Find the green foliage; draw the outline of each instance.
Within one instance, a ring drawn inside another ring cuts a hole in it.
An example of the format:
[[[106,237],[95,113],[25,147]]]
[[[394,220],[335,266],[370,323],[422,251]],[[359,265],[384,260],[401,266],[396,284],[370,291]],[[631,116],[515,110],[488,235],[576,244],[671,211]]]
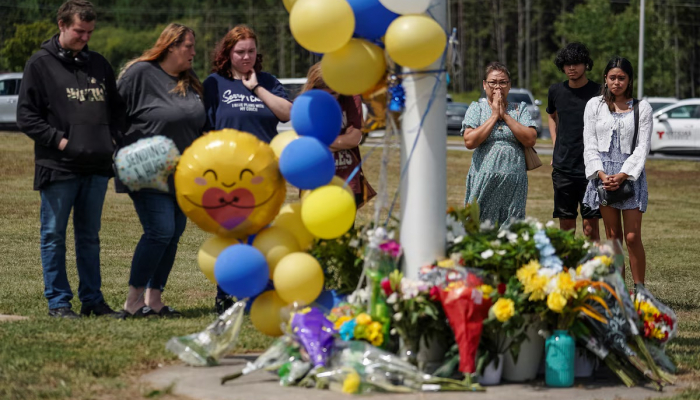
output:
[[[22,71],[29,57],[35,52],[39,50],[42,43],[58,32],[56,23],[45,20],[32,23],[16,25],[16,29],[13,37],[5,41],[0,52],[0,69],[7,69],[13,71]]]
[[[353,227],[345,234],[338,238],[326,240],[322,239],[317,241],[312,248],[310,253],[316,258],[324,269],[326,289],[334,289],[343,294],[348,294],[354,291],[358,286],[363,266],[363,241],[361,233],[362,227]]]
[[[165,25],[156,25],[153,29],[140,31],[136,31],[118,27],[101,25],[95,30],[89,43],[90,49],[103,55],[111,64],[118,75],[120,68],[130,60],[141,55],[143,51],[153,46]]]

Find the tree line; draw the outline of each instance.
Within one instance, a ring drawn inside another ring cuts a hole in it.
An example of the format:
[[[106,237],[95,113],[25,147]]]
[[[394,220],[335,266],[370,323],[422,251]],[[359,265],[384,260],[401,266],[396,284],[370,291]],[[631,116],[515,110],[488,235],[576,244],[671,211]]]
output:
[[[581,41],[589,47],[595,65],[588,77],[602,82],[602,71],[608,59],[615,55],[627,57],[637,67],[640,0],[448,0],[448,32],[456,28],[460,63],[450,77],[450,90],[454,92],[480,91],[484,65],[497,59],[508,66],[513,76],[513,86],[528,88],[542,96],[552,83],[565,79],[552,63],[556,51],[568,42]],[[260,52],[264,54],[264,69],[281,78],[305,76],[308,67],[321,58],[297,45],[289,30],[288,15],[280,0],[126,0],[94,0],[98,15],[97,28],[90,42],[90,48],[104,54],[117,71],[128,61],[153,44],[164,26],[172,21],[184,23],[196,30],[196,49],[195,70],[200,77],[206,77],[211,69],[211,53],[217,41],[231,28],[242,23],[251,26],[258,34]],[[700,3],[693,0],[646,0],[645,36],[644,93],[649,96],[695,97],[700,87]],[[0,26],[0,70],[21,71],[28,57],[39,48],[40,44],[57,31],[55,13],[62,0],[0,0],[0,14],[4,22]]]

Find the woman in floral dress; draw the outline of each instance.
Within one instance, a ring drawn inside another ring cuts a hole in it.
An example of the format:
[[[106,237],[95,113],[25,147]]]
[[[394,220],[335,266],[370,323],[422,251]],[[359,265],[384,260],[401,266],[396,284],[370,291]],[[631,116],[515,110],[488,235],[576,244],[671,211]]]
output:
[[[466,147],[474,150],[471,166],[466,181],[466,189],[465,204],[476,200],[480,209],[480,218],[482,222],[489,221],[500,226],[512,219],[524,219],[528,185],[524,151],[524,147],[534,147],[537,136],[535,127],[525,103],[513,104],[506,101],[510,87],[510,75],[506,67],[498,62],[492,62],[486,68],[483,84],[487,99],[472,103],[466,113],[462,125],[462,133]]]

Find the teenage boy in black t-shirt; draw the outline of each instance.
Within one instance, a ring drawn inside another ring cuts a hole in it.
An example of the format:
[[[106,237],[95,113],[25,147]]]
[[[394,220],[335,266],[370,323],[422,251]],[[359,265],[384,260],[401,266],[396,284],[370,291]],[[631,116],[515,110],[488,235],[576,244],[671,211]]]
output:
[[[593,61],[590,57],[588,49],[582,43],[571,43],[558,52],[554,62],[558,68],[567,75],[568,81],[555,84],[549,88],[547,112],[549,116],[549,127],[554,146],[552,162],[553,170],[552,175],[554,191],[554,207],[553,218],[560,218],[560,229],[575,231],[579,205],[583,223],[583,233],[592,240],[599,240],[599,211],[591,209],[582,203],[588,181],[585,176],[583,154],[584,147],[583,143],[584,111],[588,101],[600,93],[600,85],[587,79],[585,72],[593,68]]]

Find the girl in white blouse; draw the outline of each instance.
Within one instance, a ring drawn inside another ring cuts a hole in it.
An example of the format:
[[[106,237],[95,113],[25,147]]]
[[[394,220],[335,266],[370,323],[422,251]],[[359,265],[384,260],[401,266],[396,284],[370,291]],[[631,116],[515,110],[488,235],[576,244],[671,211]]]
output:
[[[633,109],[634,101],[632,97],[633,85],[633,67],[627,59],[620,57],[614,57],[605,68],[604,77],[605,82],[600,96],[591,99],[587,104],[584,115],[584,151],[585,173],[590,181],[583,202],[594,210],[599,208],[604,221],[607,239],[616,241],[624,239],[627,245],[635,290],[645,282],[646,257],[641,238],[642,215],[646,210],[648,199],[646,176],[644,167],[650,144],[652,127],[652,107],[643,99],[637,105],[639,112],[638,139],[632,144],[635,130],[635,121]],[[614,204],[602,205],[596,189],[601,183],[607,191],[617,191],[626,179],[633,183],[634,195],[626,200]]]

